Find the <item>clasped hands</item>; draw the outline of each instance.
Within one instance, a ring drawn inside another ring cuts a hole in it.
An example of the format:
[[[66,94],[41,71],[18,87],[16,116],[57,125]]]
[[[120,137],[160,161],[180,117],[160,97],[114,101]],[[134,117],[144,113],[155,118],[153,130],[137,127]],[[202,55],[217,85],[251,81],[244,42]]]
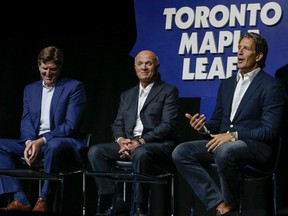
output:
[[[40,150],[42,145],[44,144],[44,139],[42,138],[38,138],[40,139],[34,140],[29,141],[26,145],[26,147],[24,151],[24,158],[27,164],[30,166],[34,163]]]
[[[231,137],[229,133],[222,133],[220,134],[211,134],[209,135],[213,138],[207,143],[206,147],[208,152],[214,152],[218,146],[225,143],[230,142]],[[208,132],[205,129],[206,118],[205,115],[199,115],[199,113],[197,113],[192,116],[191,114],[187,113],[184,115],[190,120],[189,123],[191,126],[193,128],[200,133],[203,133]]]
[[[137,140],[130,139],[120,138],[118,142],[118,143],[120,146],[119,154],[120,152],[120,158],[130,158],[131,153],[140,145],[139,141]]]

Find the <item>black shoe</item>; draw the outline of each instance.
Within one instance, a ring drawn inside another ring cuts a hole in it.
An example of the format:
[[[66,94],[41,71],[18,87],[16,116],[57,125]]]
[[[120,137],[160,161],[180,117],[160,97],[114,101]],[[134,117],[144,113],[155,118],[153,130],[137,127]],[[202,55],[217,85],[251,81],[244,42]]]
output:
[[[222,213],[218,210],[216,210],[216,216],[238,216],[238,212],[236,211],[229,211],[223,214],[220,214]]]
[[[135,211],[134,216],[147,216],[148,214],[146,213],[148,212],[138,207]]]
[[[105,210],[103,214],[101,214],[99,215],[106,216],[112,216],[113,214],[113,210],[114,210],[112,206],[110,207],[109,208]]]
[[[119,215],[117,214],[122,215],[124,213],[128,213],[129,215],[129,210],[130,208],[128,204],[122,199],[118,198],[116,201],[116,210],[115,208],[116,212],[116,215]]]
[[[118,198],[116,202],[115,215],[120,216],[125,215],[129,215],[129,207],[123,200],[119,199]],[[110,207],[106,209],[103,213],[97,213],[96,216],[113,216],[114,211],[113,206],[110,206]]]

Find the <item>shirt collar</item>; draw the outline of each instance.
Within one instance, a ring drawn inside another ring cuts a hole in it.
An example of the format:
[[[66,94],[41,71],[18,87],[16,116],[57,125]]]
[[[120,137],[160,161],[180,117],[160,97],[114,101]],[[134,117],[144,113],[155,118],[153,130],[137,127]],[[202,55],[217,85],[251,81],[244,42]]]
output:
[[[55,86],[55,84],[52,84],[52,86],[47,86],[44,82],[43,80],[42,83],[43,88],[50,89],[54,88]]]
[[[139,83],[139,96],[142,90],[145,92],[149,93],[151,89],[154,84],[154,82],[151,83],[145,88],[142,87],[141,83]]]
[[[258,68],[257,68],[254,70],[248,73],[244,74],[244,79],[249,79],[251,83],[252,81],[257,74],[258,74],[261,69],[259,66]],[[237,83],[242,77],[242,76],[240,72],[240,70],[238,70],[237,77],[236,76]]]

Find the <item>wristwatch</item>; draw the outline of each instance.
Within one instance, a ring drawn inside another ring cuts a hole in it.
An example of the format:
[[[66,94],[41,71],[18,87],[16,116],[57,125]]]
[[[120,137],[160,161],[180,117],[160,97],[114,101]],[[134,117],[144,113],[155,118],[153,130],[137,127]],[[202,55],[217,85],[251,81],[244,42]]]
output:
[[[114,137],[115,141],[115,142],[119,144],[118,142],[121,137]]]
[[[236,141],[236,132],[230,132],[230,140],[231,142]]]

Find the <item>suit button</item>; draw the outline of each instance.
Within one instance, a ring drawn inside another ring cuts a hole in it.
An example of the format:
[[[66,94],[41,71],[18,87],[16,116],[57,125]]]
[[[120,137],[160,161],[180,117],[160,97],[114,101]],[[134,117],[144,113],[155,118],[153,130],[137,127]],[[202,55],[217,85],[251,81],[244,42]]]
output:
[[[230,128],[233,128],[233,124],[232,125],[231,123]]]

